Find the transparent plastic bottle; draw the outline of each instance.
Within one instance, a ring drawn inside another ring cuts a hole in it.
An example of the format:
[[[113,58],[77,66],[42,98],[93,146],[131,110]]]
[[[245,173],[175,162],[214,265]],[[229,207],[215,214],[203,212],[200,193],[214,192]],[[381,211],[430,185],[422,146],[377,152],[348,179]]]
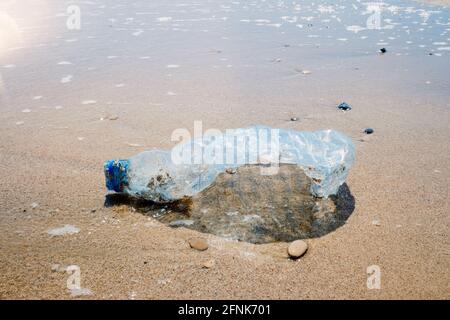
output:
[[[294,164],[300,166],[308,177],[312,178],[311,193],[316,197],[326,197],[336,193],[346,179],[355,157],[355,150],[352,141],[342,133],[332,130],[305,132],[283,129],[274,129],[263,126],[254,126],[246,128],[228,130],[222,134],[207,134],[200,138],[193,139],[175,146],[171,151],[155,150],[145,151],[125,160],[109,160],[104,163],[107,190],[128,194],[131,196],[162,203],[174,201],[197,194],[212,184],[218,175],[230,168],[236,168],[243,165],[260,165],[264,168],[268,166],[274,169],[281,164]]]

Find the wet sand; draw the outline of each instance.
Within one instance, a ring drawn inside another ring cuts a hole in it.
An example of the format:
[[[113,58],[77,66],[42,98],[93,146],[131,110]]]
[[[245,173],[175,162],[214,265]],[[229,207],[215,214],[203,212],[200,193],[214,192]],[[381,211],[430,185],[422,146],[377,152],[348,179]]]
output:
[[[448,0],[418,0],[419,2],[423,2],[423,3],[439,5],[444,6],[450,6],[450,1]]]
[[[450,145],[449,19],[450,9],[407,1],[395,2],[399,12],[385,11],[381,30],[349,31],[348,26],[365,26],[367,17],[357,2],[347,1],[345,8],[321,7],[301,2],[302,9],[277,7],[278,2],[225,5],[216,0],[206,6],[179,0],[170,4],[115,0],[82,2],[82,30],[67,30],[64,1],[28,1],[0,6],[9,18],[1,20],[12,30],[0,45],[0,179],[0,298],[99,299],[313,299],[367,299],[450,299],[449,181]],[[347,182],[356,207],[343,226],[324,236],[308,240],[308,254],[296,261],[286,258],[286,242],[258,245],[233,241],[183,228],[174,229],[126,207],[105,207],[103,160],[128,157],[150,148],[172,148],[171,133],[178,128],[193,130],[194,120],[202,120],[204,128],[226,129],[258,124],[300,130],[336,129],[350,136],[355,143],[357,159]],[[82,287],[90,290],[92,295],[72,297],[66,286],[68,273],[56,270],[55,264],[80,266]],[[367,289],[367,267],[374,265],[381,267],[381,289]],[[200,253],[190,248],[187,239],[198,236],[208,238],[209,249]],[[80,232],[53,237],[48,230],[73,224]],[[335,106],[344,100],[354,107],[349,113],[337,110]],[[213,258],[215,266],[206,270],[202,265]],[[368,127],[375,129],[371,136],[361,132]],[[388,48],[386,55],[379,54],[380,47]],[[299,121],[288,121],[294,115]]]

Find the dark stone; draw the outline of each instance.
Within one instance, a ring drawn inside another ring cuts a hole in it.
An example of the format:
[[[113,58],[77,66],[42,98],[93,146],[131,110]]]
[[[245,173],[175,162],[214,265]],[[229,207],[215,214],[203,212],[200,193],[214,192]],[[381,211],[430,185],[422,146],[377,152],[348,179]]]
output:
[[[348,111],[352,109],[352,108],[348,103],[344,102],[340,103],[342,104],[339,104],[337,108],[341,110]]]
[[[364,131],[364,133],[369,134],[371,134],[375,131],[371,128],[366,128]]]

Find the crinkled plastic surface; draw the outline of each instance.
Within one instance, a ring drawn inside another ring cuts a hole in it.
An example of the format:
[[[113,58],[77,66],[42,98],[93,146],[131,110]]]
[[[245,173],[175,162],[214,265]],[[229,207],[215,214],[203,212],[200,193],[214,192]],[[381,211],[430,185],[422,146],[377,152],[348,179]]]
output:
[[[263,126],[253,126],[248,128],[228,130],[222,134],[216,131],[208,132],[202,137],[177,145],[170,151],[152,150],[141,153],[129,159],[126,175],[127,179],[126,183],[118,184],[124,188],[115,191],[124,192],[136,197],[159,202],[168,202],[177,200],[197,194],[212,184],[218,175],[227,169],[244,165],[261,165],[261,174],[276,174],[276,170],[279,164],[295,164],[301,167],[307,176],[312,179],[311,193],[318,197],[327,197],[337,192],[339,187],[344,183],[355,158],[355,151],[354,146],[350,139],[341,133],[333,130],[327,130],[311,132],[305,132],[283,129],[274,129]],[[112,161],[106,161],[105,166],[107,184],[111,178],[111,167],[107,168],[107,164],[111,165]]]

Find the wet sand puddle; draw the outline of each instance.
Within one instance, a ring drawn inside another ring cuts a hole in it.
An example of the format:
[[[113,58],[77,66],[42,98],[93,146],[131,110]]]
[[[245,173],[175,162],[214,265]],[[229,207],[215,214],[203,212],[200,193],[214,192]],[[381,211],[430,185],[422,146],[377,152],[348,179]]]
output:
[[[127,204],[144,214],[149,215],[162,222],[172,227],[184,227],[206,233],[212,234],[229,239],[257,243],[265,243],[319,237],[331,232],[344,224],[354,209],[354,199],[346,185],[341,186],[337,195],[331,196],[327,199],[313,197],[309,191],[311,181],[297,165],[281,165],[277,174],[273,175],[261,175],[259,166],[246,166],[238,168],[234,174],[226,173],[220,174],[211,186],[194,197],[175,203],[162,205],[151,202],[130,199],[120,195],[108,196],[106,205]]]

